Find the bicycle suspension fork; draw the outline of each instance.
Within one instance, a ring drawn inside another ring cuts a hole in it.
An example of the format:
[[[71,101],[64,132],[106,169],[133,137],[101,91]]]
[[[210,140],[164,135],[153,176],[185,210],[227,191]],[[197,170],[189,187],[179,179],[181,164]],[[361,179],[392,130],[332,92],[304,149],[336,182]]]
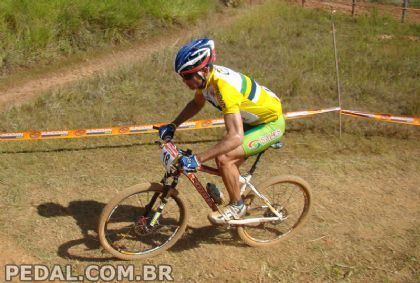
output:
[[[175,188],[178,183],[178,180],[179,176],[174,176],[174,178],[171,184],[167,184],[169,183],[167,181],[170,176],[166,172],[165,175],[163,179],[162,178],[162,182],[164,189],[162,195],[160,196],[161,202],[159,206],[156,211],[151,217],[150,221],[148,222],[148,226],[153,227],[157,222],[163,211],[163,210],[167,203],[169,198],[169,193],[172,188]],[[155,192],[150,201],[146,206],[145,216],[149,215],[158,198],[160,193],[159,192]]]

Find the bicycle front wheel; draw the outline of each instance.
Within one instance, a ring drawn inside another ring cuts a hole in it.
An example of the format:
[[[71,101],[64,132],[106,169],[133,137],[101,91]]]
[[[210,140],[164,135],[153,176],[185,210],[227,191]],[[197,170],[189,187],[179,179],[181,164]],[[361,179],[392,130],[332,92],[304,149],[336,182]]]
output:
[[[161,203],[161,196],[163,192],[163,187],[159,184],[138,184],[130,188],[118,195],[106,205],[100,217],[98,231],[99,239],[101,244],[106,250],[119,259],[128,260],[133,260],[142,259],[156,255],[172,247],[185,231],[187,224],[187,212],[184,204],[180,198],[175,194],[171,194],[160,216],[152,228],[148,224]]]
[[[257,187],[257,190],[268,199],[274,209],[282,216],[280,220],[255,224],[244,225],[238,227],[238,234],[245,243],[251,246],[259,247],[270,246],[288,238],[302,226],[309,212],[311,205],[311,196],[309,184],[298,176],[286,175],[284,176],[277,176],[269,179]],[[243,198],[247,206],[247,213],[245,218],[253,218],[276,217],[272,210],[266,204],[262,199],[251,191]]]

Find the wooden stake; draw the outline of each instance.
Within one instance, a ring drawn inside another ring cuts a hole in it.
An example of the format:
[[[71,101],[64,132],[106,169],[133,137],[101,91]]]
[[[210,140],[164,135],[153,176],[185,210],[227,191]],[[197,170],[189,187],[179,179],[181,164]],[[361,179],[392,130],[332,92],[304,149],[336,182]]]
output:
[[[356,0],[352,0],[352,16],[354,16],[355,12]]]
[[[402,11],[401,22],[404,23],[406,14],[408,7],[408,0],[403,0],[403,6]]]
[[[334,16],[335,10],[332,10],[331,13],[332,28],[333,40],[335,58],[336,76],[336,83],[338,96],[338,100],[340,109],[339,116],[339,127],[340,139],[342,135],[342,121],[341,108],[342,110],[341,103],[341,92],[340,88],[339,69],[338,58],[336,42],[336,32],[334,20]]]

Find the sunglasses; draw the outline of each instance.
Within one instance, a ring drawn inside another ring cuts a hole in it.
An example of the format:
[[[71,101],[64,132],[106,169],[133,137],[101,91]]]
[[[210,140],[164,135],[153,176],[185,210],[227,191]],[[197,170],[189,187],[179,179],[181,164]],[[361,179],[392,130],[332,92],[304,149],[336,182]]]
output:
[[[195,73],[189,73],[187,74],[181,74],[181,77],[186,80],[190,80],[197,74]]]

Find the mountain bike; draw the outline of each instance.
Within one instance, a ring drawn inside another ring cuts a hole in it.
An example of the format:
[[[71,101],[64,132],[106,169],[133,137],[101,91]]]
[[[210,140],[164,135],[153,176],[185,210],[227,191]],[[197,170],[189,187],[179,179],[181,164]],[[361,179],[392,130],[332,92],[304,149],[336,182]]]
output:
[[[186,230],[188,215],[188,210],[177,189],[178,179],[183,175],[188,178],[212,211],[220,211],[220,207],[223,203],[220,192],[217,188],[207,183],[206,190],[194,172],[184,172],[179,163],[180,157],[193,154],[190,149],[186,151],[178,149],[172,141],[158,142],[161,149],[161,161],[165,168],[164,176],[160,183],[137,184],[124,191],[112,199],[104,208],[100,217],[98,231],[99,239],[102,246],[115,257],[124,260],[131,260],[142,259],[160,254],[173,246]],[[311,204],[311,193],[309,184],[298,176],[285,175],[268,178],[256,187],[251,182],[251,178],[264,151],[258,154],[250,170],[240,177],[241,187],[241,195],[247,207],[246,215],[240,219],[229,220],[224,225],[236,228],[241,239],[249,246],[260,247],[270,246],[288,238],[302,226],[310,210]],[[218,169],[202,164],[198,170],[205,173],[220,176]],[[271,148],[282,148],[282,142],[271,146]]]

